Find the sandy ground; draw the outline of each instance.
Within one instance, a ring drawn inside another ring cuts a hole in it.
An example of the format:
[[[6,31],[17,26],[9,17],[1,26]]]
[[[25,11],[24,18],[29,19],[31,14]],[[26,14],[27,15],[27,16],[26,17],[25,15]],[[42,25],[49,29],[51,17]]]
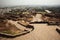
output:
[[[0,38],[0,40],[60,40],[60,35],[56,30],[57,26],[49,26],[46,24],[31,24],[33,25],[35,29],[31,32],[25,35],[20,36],[15,38]]]
[[[30,24],[34,26],[34,30],[31,32],[25,35],[20,36],[15,38],[0,38],[0,40],[60,40],[60,35],[56,30],[57,26],[49,26],[46,24]],[[39,18],[39,17],[38,16],[38,18]],[[35,20],[35,19],[34,18],[34,20]]]

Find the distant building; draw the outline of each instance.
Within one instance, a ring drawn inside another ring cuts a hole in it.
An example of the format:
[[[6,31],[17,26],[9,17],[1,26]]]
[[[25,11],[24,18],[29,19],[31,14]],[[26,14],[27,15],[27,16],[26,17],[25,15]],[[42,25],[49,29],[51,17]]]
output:
[[[52,12],[48,10],[44,10],[48,13],[50,13]]]

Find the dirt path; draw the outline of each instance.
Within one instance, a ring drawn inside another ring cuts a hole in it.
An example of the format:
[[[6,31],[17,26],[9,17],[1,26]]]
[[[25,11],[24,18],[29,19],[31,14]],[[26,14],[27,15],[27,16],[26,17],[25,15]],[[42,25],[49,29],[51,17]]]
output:
[[[32,24],[34,27],[35,28],[34,31],[31,32],[25,35],[14,38],[0,38],[0,40],[60,40],[60,34],[58,34],[56,30],[57,26],[49,26],[45,24]]]

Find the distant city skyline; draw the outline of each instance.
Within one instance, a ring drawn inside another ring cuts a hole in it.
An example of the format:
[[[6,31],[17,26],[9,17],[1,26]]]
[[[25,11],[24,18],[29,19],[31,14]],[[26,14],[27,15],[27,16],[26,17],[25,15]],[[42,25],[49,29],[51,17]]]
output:
[[[60,6],[60,0],[0,0],[0,7],[6,7],[11,6],[24,5],[40,5],[53,6],[58,6],[56,5]]]

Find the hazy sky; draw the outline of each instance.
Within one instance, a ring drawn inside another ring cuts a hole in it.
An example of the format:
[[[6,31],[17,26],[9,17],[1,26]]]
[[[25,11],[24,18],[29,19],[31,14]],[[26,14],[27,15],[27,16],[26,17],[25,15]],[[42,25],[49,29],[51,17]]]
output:
[[[60,0],[0,0],[0,7],[9,6],[22,5],[60,5]]]

